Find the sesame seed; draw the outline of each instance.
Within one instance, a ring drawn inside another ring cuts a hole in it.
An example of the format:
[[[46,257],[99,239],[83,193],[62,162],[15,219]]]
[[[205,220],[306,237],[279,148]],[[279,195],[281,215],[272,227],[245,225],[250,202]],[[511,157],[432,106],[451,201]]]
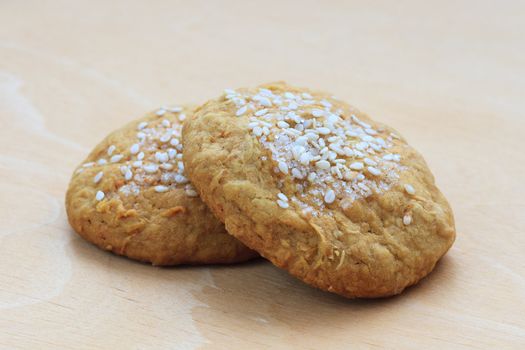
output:
[[[300,144],[296,145],[292,148],[292,153],[295,160],[299,160],[302,153],[303,154],[305,150],[305,147]]]
[[[366,150],[369,146],[367,142],[360,142],[356,144],[355,147],[356,148],[361,151]]]
[[[311,154],[307,152],[306,152],[302,154],[301,155],[299,159],[300,163],[304,165],[308,165],[311,159]]]
[[[166,112],[167,111],[163,108],[162,108],[158,110],[157,109],[156,114],[157,116],[161,116],[165,114]]]
[[[335,192],[331,189],[330,189],[325,193],[324,200],[327,204],[330,204],[334,202],[336,197]]]
[[[172,159],[176,157],[177,153],[177,151],[175,149],[171,148],[169,149],[168,150],[168,155],[170,159]]]
[[[144,152],[140,152],[137,157],[138,160],[143,160],[145,156]]]
[[[108,156],[111,156],[114,152],[116,150],[116,146],[113,145],[109,146],[109,147],[107,151]]]
[[[379,148],[387,147],[387,145],[385,141],[381,138],[376,136],[375,141],[378,145],[379,146],[381,147]]]
[[[286,202],[282,200],[278,199],[277,202],[277,203],[281,208],[286,209],[289,207],[289,204]]]
[[[96,162],[100,165],[104,165],[107,164],[107,160],[103,158],[100,159]]]
[[[177,113],[182,111],[183,109],[183,108],[178,106],[174,106],[174,107],[169,108],[170,111],[174,113]]]
[[[380,151],[382,147],[381,146],[374,143],[371,143],[370,146],[373,150],[378,151]]]
[[[332,107],[332,104],[326,100],[322,100],[321,103],[323,106],[328,108]]]
[[[285,128],[289,128],[290,126],[287,122],[283,121],[279,121],[277,124],[277,126],[284,129]]]
[[[253,115],[257,116],[261,116],[265,115],[268,111],[268,109],[262,109],[258,111]]]
[[[262,97],[259,99],[259,103],[264,106],[267,107],[268,107],[272,106],[272,102],[267,98],[266,97]]]
[[[369,158],[364,158],[364,163],[371,166],[376,166],[377,164],[378,163],[373,160]]]
[[[170,121],[166,119],[165,118],[162,122],[162,125],[167,128],[169,128],[171,125]]]
[[[137,128],[138,130],[142,130],[146,128],[148,125],[148,123],[146,122],[142,122],[140,123],[139,123]]]
[[[158,165],[154,164],[146,164],[148,165],[144,165],[143,168],[147,173],[154,173],[158,171]]]
[[[139,151],[139,146],[140,148],[139,144],[133,144],[130,148],[131,155],[132,154],[137,154]]]
[[[307,178],[309,182],[314,182],[316,180],[317,176],[318,175],[314,172],[311,172],[308,176],[308,178]]]
[[[247,106],[245,106],[241,107],[241,108],[237,110],[236,115],[237,116],[239,116],[237,117],[244,115],[242,114],[246,113],[247,109]]]
[[[325,170],[330,168],[330,163],[327,161],[325,160],[321,160],[316,162],[316,167],[319,169]]]
[[[97,191],[96,195],[95,197],[97,201],[102,201],[105,197],[105,193],[101,191]]]
[[[271,90],[263,88],[260,88],[259,91],[260,94],[264,96],[271,97],[275,96],[274,95]]]
[[[342,179],[343,177],[343,175],[341,171],[338,167],[334,167],[335,169],[335,173],[339,179]]]
[[[84,169],[85,168],[89,168],[94,166],[95,164],[94,162],[91,162],[83,164]]]
[[[314,117],[320,117],[324,115],[325,113],[326,112],[320,109],[313,109],[312,112],[311,112]]]
[[[187,189],[186,188],[185,193],[188,197],[197,197],[198,195],[198,194],[195,190],[191,189]]]
[[[125,173],[124,176],[126,181],[132,180],[130,179],[134,176],[133,175],[132,171],[128,168]]]
[[[171,137],[171,134],[167,133],[160,137],[160,142],[165,143],[169,141],[170,141]]]
[[[142,167],[142,163],[143,165],[142,161],[136,161],[132,163],[132,166],[136,168],[138,168]]]
[[[124,156],[120,154],[116,155],[115,155],[110,158],[110,162],[112,163],[116,163],[120,161]]]
[[[359,158],[363,158],[364,157],[364,153],[361,152],[361,151],[354,149],[353,151],[355,156]]]
[[[97,184],[100,182],[103,176],[103,172],[101,171],[95,175],[94,179],[94,183]]]
[[[364,166],[362,162],[355,162],[351,164],[350,165],[350,169],[355,170],[361,170],[365,167]]]
[[[281,172],[285,174],[288,174],[288,166],[285,162],[281,161],[278,162],[278,167]]]
[[[300,136],[302,137],[298,137],[295,142],[297,144],[303,146],[305,146],[308,141],[308,138],[304,136]],[[304,147],[303,148],[304,151]]]
[[[190,182],[189,181],[186,177],[180,174],[177,174],[175,177],[175,182],[183,184],[186,183]]]
[[[292,177],[300,179],[304,178],[303,177],[302,173],[296,168],[292,168],[291,172],[292,176]]]
[[[377,176],[381,175],[381,171],[378,169],[374,167],[370,166],[368,167],[367,168],[367,169],[372,175]]]
[[[347,170],[346,170],[343,175],[344,179],[349,181],[353,179],[353,173],[351,171]]]
[[[319,139],[319,135],[314,132],[316,130],[308,129],[306,135],[305,135],[309,140],[314,141]]]
[[[259,136],[261,136],[263,132],[262,128],[258,126],[257,126],[255,127],[254,127],[252,131],[254,135]]]
[[[285,129],[282,131],[291,136],[296,136],[301,134],[301,132],[297,130],[292,128],[287,128],[289,129]]]
[[[320,134],[325,135],[327,135],[331,133],[331,130],[329,128],[325,127],[320,127],[316,129],[318,130]]]
[[[155,154],[155,158],[158,162],[163,163],[167,162],[169,159],[169,155],[165,152],[156,152]]]
[[[361,135],[360,138],[364,141],[368,143],[373,142],[375,142],[375,138],[374,138],[369,135]]]
[[[170,140],[170,144],[173,146],[175,146],[179,145],[180,142],[179,139],[175,138],[173,138]]]
[[[412,223],[412,216],[409,214],[405,214],[403,218],[403,224],[408,226],[409,225]]]
[[[416,191],[415,190],[413,186],[409,184],[405,184],[404,187],[405,190],[408,194],[413,195],[414,195]]]
[[[282,201],[288,202],[288,200],[289,200],[287,196],[282,193],[278,193],[277,195],[279,199],[284,200]]]
[[[159,193],[167,192],[169,188],[166,186],[162,185],[158,185],[154,187],[155,191]]]
[[[360,182],[359,184],[358,182],[358,187],[367,192],[370,191],[369,187],[364,184],[365,183]]]

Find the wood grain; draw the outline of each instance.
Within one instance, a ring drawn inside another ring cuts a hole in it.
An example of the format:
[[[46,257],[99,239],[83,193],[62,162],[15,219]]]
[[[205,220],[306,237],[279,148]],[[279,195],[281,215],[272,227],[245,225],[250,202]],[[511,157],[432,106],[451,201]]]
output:
[[[84,349],[208,348],[213,349],[301,348],[512,349],[525,348],[525,207],[524,104],[525,80],[524,2],[517,1],[496,2],[482,1],[427,2],[413,1],[266,1],[262,3],[235,1],[1,1],[0,14],[0,349],[71,348]],[[220,93],[224,87],[250,86],[273,80],[286,80],[294,84],[327,90],[398,129],[424,155],[455,211],[459,236],[453,248],[426,280],[395,298],[373,301],[350,301],[312,289],[263,261],[236,266],[159,269],[110,255],[81,240],[68,228],[62,200],[71,172],[97,142],[112,129],[165,103],[201,102]]]

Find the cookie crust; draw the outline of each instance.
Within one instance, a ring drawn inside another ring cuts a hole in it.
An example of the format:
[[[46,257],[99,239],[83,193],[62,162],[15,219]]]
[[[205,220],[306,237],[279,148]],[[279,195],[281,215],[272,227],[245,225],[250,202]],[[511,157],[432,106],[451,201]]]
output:
[[[250,259],[258,255],[227,233],[222,223],[216,219],[199,197],[185,176],[179,139],[183,120],[194,111],[192,107],[175,107],[170,109],[162,108],[111,133],[96,147],[74,173],[66,195],[66,209],[70,224],[79,235],[101,248],[133,259],[158,265],[234,263]]]
[[[184,156],[188,175],[203,200],[226,226],[228,232],[272,262],[310,285],[348,297],[383,297],[397,294],[427,275],[452,244],[455,237],[453,214],[447,201],[435,185],[434,179],[423,158],[392,128],[374,121],[353,107],[326,94],[289,86],[284,83],[270,83],[251,89],[226,90],[224,95],[201,106],[185,124],[183,134]],[[299,140],[313,124],[317,134],[316,140]],[[337,165],[337,159],[343,159],[344,168]]]

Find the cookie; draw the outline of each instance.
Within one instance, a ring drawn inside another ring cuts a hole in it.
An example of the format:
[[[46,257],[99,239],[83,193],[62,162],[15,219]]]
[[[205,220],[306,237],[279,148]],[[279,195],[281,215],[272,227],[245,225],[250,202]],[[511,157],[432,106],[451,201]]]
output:
[[[184,158],[188,175],[204,201],[226,226],[228,232],[272,262],[310,285],[348,297],[383,297],[397,294],[427,275],[451,246],[455,238],[453,214],[446,200],[435,185],[433,176],[422,157],[393,129],[370,119],[367,115],[327,94],[289,86],[284,83],[276,83],[248,89],[226,90],[224,95],[203,105],[185,122],[183,134]]]
[[[66,208],[70,224],[79,235],[103,249],[134,259],[159,265],[229,263],[244,261],[258,255],[227,233],[222,223],[218,221],[200,199],[185,174],[180,137],[182,120],[193,111],[189,108],[175,107],[160,109],[110,134],[97,146],[73,175],[66,196]]]

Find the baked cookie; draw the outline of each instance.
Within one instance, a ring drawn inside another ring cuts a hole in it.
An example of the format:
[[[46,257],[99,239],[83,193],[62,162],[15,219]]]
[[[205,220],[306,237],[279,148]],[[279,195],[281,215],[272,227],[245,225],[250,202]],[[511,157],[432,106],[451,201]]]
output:
[[[66,208],[70,224],[78,234],[101,248],[138,260],[160,265],[226,263],[240,262],[258,255],[227,233],[222,223],[215,218],[199,197],[185,175],[180,139],[181,123],[193,110],[189,108],[174,107],[160,109],[110,134],[95,148],[73,176],[66,197]]]
[[[329,95],[289,86],[284,83],[273,83],[250,89],[226,90],[224,95],[203,105],[185,122],[183,134],[184,158],[188,175],[204,201],[225,224],[228,232],[272,262],[309,284],[348,297],[383,297],[399,293],[428,274],[454,241],[455,231],[451,208],[434,183],[434,179],[422,157],[392,128],[374,121],[353,107]]]

